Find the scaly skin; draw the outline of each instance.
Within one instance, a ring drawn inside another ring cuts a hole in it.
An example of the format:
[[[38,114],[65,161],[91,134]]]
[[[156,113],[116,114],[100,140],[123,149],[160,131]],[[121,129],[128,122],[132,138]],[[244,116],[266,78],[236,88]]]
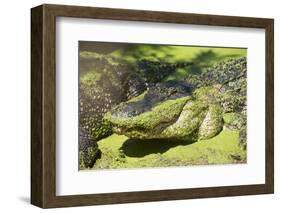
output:
[[[167,84],[165,89],[171,92],[170,96],[167,95],[167,91],[163,91],[162,84],[155,86],[162,89],[150,89],[143,98],[133,102],[122,103],[106,114],[104,118],[107,121],[111,124],[115,133],[125,135],[130,138],[141,139],[166,139],[189,140],[207,139],[216,136],[222,129],[223,124],[222,117],[222,109],[220,105],[218,94],[218,89],[214,87],[204,87],[194,90],[192,95],[191,93],[192,89],[190,85],[186,84],[184,88],[180,88],[181,82],[174,81],[172,86],[167,88]],[[166,95],[164,99],[156,99],[153,105],[148,97],[161,97],[163,92]],[[132,113],[133,110],[131,106],[137,108],[138,113]]]

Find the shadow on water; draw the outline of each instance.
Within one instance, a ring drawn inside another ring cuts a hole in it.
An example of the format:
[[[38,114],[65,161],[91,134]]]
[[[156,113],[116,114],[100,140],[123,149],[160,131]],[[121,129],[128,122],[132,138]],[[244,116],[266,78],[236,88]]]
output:
[[[155,59],[153,60],[159,59],[157,60],[161,59],[161,61],[166,61],[163,59],[168,59],[174,56],[170,54],[170,50],[173,48],[171,46],[159,45],[151,45],[145,44],[147,45],[127,45],[126,47],[122,49],[121,54],[121,55],[125,56],[129,55],[137,60],[145,58],[148,59]]]
[[[86,51],[95,52],[99,54],[107,54],[115,52],[114,57],[118,58],[122,58],[128,60],[128,63],[135,63],[140,60],[145,59],[153,61],[163,62],[178,63],[192,63],[192,65],[185,67],[180,67],[176,69],[176,71],[168,75],[167,80],[176,79],[182,79],[186,78],[190,74],[199,74],[206,68],[211,66],[215,63],[230,58],[238,57],[240,53],[230,52],[216,51],[213,49],[199,49],[194,52],[194,48],[192,49],[186,49],[187,52],[192,51],[187,54],[188,59],[185,60],[183,57],[177,57],[181,54],[186,54],[181,51],[176,51],[174,46],[147,44],[140,44],[118,43],[96,42],[80,42],[80,51]],[[80,62],[81,70],[83,70],[84,63]],[[90,62],[89,66],[92,67],[94,63]],[[85,61],[85,67],[87,64]],[[86,69],[90,71],[90,68]]]
[[[215,52],[211,50],[206,50],[208,51],[201,51],[193,58],[191,62],[193,63],[189,68],[189,72],[192,74],[200,74],[204,68],[208,67],[214,60],[217,60],[218,56]]]
[[[120,148],[126,156],[131,157],[143,157],[150,154],[155,154],[160,153],[160,154],[164,153],[170,149],[171,148],[178,146],[185,146],[189,145],[193,143],[193,141],[185,141],[181,140],[181,141],[177,140],[163,139],[152,139],[148,140],[132,139],[127,139],[123,144],[121,148]]]

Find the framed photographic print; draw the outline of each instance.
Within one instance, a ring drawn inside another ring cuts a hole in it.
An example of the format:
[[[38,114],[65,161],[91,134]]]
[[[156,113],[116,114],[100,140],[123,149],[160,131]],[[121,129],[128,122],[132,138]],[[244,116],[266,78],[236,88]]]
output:
[[[42,5],[31,9],[31,97],[32,122],[31,130],[31,203],[42,208],[154,201],[273,193],[274,187],[274,26],[273,19],[193,14],[101,8],[55,5]]]

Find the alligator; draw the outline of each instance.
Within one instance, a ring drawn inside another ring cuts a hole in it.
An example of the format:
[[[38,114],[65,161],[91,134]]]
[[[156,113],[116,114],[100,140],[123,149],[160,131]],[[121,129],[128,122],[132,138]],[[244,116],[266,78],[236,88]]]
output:
[[[192,64],[188,62],[178,63],[169,63],[145,60],[141,60],[134,63],[128,63],[123,60],[112,57],[86,52],[82,52],[80,55],[80,73],[79,98],[79,102],[80,106],[79,111],[79,116],[80,128],[83,133],[80,139],[79,151],[84,155],[80,159],[89,159],[87,156],[88,151],[83,144],[94,144],[92,143],[81,143],[81,141],[85,142],[85,138],[95,142],[112,134],[112,129],[108,122],[103,119],[104,114],[110,110],[114,106],[131,99],[143,93],[151,85],[161,81],[174,72],[180,67],[185,67]],[[85,167],[90,167],[96,159],[92,161],[84,160]],[[92,146],[87,147],[92,149]]]
[[[190,75],[184,80],[177,80],[158,83],[150,87],[140,96],[128,101],[121,103],[105,114],[104,120],[110,124],[114,133],[121,134],[133,139],[168,139],[197,141],[198,140],[211,138],[217,135],[223,128],[224,123],[223,116],[226,112],[237,112],[241,118],[240,126],[242,141],[245,143],[246,116],[240,116],[246,114],[246,58],[240,58],[234,60],[232,59],[215,65],[205,70],[200,75]]]

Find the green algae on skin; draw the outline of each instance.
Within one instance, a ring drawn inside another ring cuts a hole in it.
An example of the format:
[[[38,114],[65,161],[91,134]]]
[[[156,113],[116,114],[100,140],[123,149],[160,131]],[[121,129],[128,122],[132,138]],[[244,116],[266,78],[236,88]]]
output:
[[[218,100],[218,92],[217,88],[211,87],[205,87],[195,90],[194,95],[165,101],[159,103],[150,110],[135,116],[131,116],[131,117],[115,115],[112,111],[117,110],[130,102],[122,103],[114,108],[105,115],[104,119],[112,124],[113,132],[125,135],[130,138],[149,139],[169,139],[190,140],[195,141],[199,139],[205,139],[213,137],[219,133],[222,129],[223,124],[222,115],[222,110]],[[145,94],[142,94],[133,101],[141,101]]]
[[[142,131],[144,137],[146,135],[145,131],[150,131],[158,126],[162,123],[168,124],[174,121],[174,119],[178,117],[182,110],[185,104],[191,97],[185,97],[174,100],[168,100],[159,104],[154,107],[149,111],[133,117],[117,117],[113,115],[109,112],[105,114],[104,119],[110,122],[113,126],[113,130],[117,133],[124,134],[130,137],[134,137],[136,133],[135,129],[140,129],[140,133],[139,137],[141,137]],[[122,133],[124,128],[127,132]]]

